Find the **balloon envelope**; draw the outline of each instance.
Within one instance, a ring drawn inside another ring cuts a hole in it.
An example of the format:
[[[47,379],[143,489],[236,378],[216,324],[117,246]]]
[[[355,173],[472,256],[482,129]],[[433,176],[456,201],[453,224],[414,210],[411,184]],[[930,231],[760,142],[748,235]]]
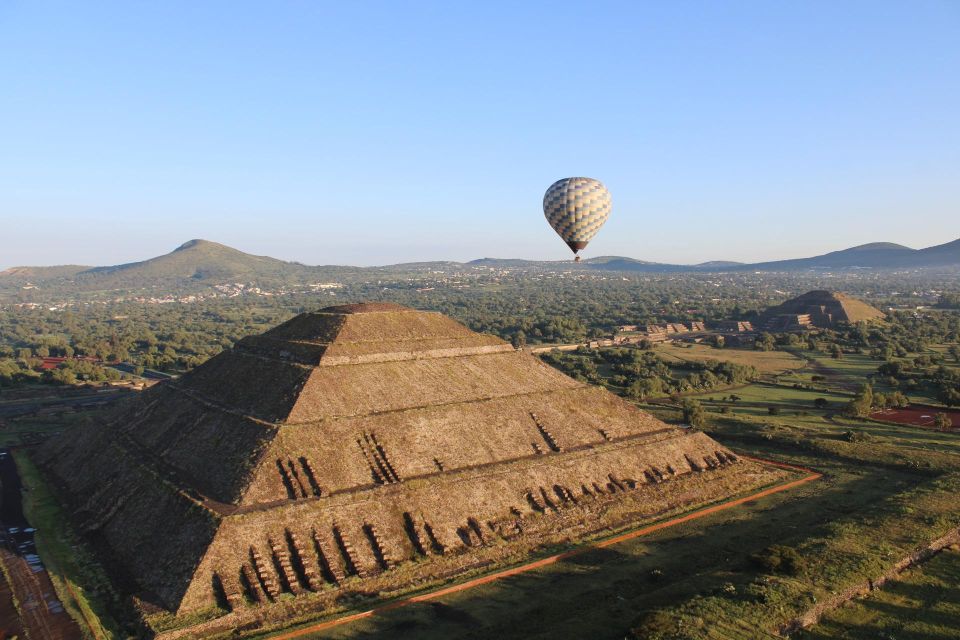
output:
[[[587,243],[593,238],[607,219],[612,209],[612,200],[609,192],[599,180],[583,177],[571,177],[556,181],[546,191],[543,201],[544,214],[550,225],[567,244],[575,254],[586,247]]]

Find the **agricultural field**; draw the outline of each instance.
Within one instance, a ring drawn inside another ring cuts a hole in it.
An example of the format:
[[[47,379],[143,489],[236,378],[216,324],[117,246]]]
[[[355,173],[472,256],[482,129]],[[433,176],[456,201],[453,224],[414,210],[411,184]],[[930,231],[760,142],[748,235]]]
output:
[[[715,360],[732,362],[738,364],[752,366],[764,374],[775,374],[802,368],[806,365],[804,360],[790,353],[782,351],[761,351],[750,349],[728,348],[719,348],[702,344],[672,344],[656,344],[652,351],[668,360],[689,361]]]

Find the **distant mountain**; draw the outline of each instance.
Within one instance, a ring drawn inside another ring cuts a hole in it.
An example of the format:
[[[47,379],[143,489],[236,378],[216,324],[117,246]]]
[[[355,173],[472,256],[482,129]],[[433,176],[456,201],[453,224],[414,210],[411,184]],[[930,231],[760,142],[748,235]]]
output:
[[[480,266],[499,268],[567,270],[575,267],[572,260],[550,261],[484,258],[467,263],[443,261],[411,263],[378,267],[310,266],[263,256],[252,255],[215,242],[196,239],[185,243],[170,253],[143,261],[113,266],[90,267],[75,265],[44,267],[16,267],[0,272],[0,290],[19,295],[28,290],[64,295],[74,292],[99,292],[151,290],[155,292],[195,291],[224,283],[240,283],[271,287],[311,283],[353,275],[366,278],[375,273],[393,273],[457,269]],[[742,271],[784,271],[865,268],[874,269],[960,267],[960,239],[919,250],[892,243],[871,243],[808,258],[748,264],[724,261],[714,261],[693,265],[664,264],[620,256],[599,256],[581,261],[579,268],[608,271],[660,273]]]
[[[627,257],[617,256],[602,256],[583,260],[581,264],[584,264],[593,269],[601,270],[622,271],[661,272],[672,272],[690,270],[690,266],[668,264],[645,261]]]
[[[218,243],[200,239],[188,241],[170,253],[144,261],[113,266],[97,267],[78,273],[76,277],[95,279],[108,286],[136,279],[224,281],[234,279],[248,279],[252,277],[285,276],[308,271],[309,267],[298,263],[286,262],[270,257],[251,255]]]
[[[742,265],[737,268],[761,271],[774,271],[816,269],[867,268],[881,269],[896,268],[916,268],[960,265],[960,239],[952,242],[919,250],[893,243],[870,243],[809,258],[775,261]]]
[[[166,292],[190,290],[228,282],[269,284],[308,280],[322,269],[262,256],[254,256],[215,242],[197,239],[188,241],[170,253],[143,261],[111,266],[91,267],[71,266],[49,267],[16,267],[0,273],[0,288],[22,288],[28,284],[47,291],[53,290],[85,292],[96,291],[102,292],[146,289]]]
[[[953,241],[919,250],[918,253],[926,264],[930,266],[936,266],[957,264],[960,260],[960,238]]]
[[[470,266],[508,267],[516,267],[539,266],[546,264],[560,264],[557,262],[541,262],[523,259],[508,259],[486,258],[481,258],[465,263]]]
[[[714,269],[724,269],[728,267],[735,267],[743,265],[745,263],[733,261],[725,261],[719,260],[717,261],[708,261],[694,265],[696,268],[709,270]]]
[[[11,282],[27,283],[34,281],[47,280],[55,278],[69,278],[74,276],[78,273],[91,269],[89,266],[71,265],[62,265],[58,266],[38,267],[13,267],[0,272],[0,280]]]

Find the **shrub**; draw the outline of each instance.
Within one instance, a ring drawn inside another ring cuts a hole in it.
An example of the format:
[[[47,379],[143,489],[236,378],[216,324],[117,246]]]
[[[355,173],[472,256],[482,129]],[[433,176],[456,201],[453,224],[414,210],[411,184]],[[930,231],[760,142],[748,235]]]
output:
[[[848,430],[843,435],[843,439],[850,443],[866,442],[870,440],[869,435],[863,432],[858,431]]]
[[[803,572],[806,566],[806,561],[794,548],[782,545],[773,545],[750,557],[757,565],[770,572],[791,575],[797,575]]]
[[[706,422],[706,415],[702,406],[696,399],[683,399],[682,407],[683,421],[694,427],[702,427]]]

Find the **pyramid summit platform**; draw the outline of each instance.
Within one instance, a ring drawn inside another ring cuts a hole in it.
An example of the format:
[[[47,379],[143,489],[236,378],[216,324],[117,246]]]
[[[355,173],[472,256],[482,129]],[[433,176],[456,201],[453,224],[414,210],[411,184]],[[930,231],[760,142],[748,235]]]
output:
[[[375,593],[437,583],[468,571],[515,562],[540,546],[574,540],[740,493],[770,481],[779,473],[743,460],[701,432],[669,426],[602,388],[580,383],[498,338],[473,332],[443,314],[379,303],[336,306],[300,315],[260,335],[250,336],[179,379],[153,387],[116,410],[108,421],[69,433],[45,443],[38,457],[61,489],[76,528],[95,548],[119,591],[137,597],[145,611],[162,610],[181,616],[209,613],[211,629],[289,619],[293,612],[325,611],[347,592]],[[185,637],[203,637],[197,628]]]

